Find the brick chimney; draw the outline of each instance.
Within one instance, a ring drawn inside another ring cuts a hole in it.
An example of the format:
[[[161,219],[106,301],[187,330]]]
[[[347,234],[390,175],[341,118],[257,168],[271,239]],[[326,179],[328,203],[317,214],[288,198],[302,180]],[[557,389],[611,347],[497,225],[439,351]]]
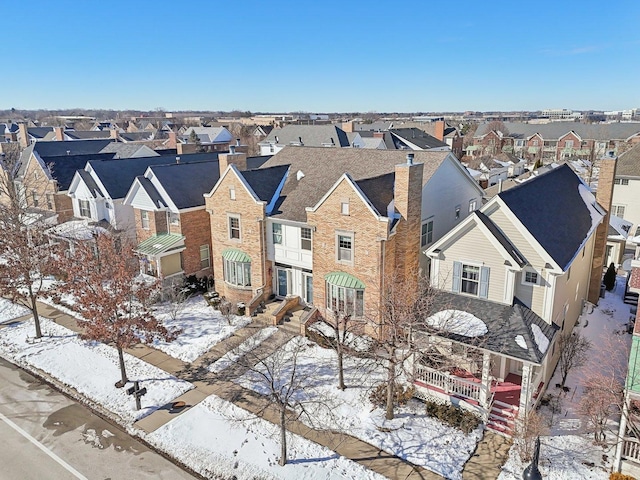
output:
[[[220,153],[218,157],[220,173],[220,177],[225,172],[227,168],[230,164],[234,164],[240,171],[247,170],[247,154],[243,152],[236,152],[236,149],[234,145],[229,146],[230,151],[227,153]]]
[[[118,140],[119,136],[119,133],[117,129],[115,128],[114,128],[110,130],[110,138],[116,140]]]
[[[606,157],[600,160],[599,164],[600,170],[599,169],[598,188],[596,194],[596,200],[607,212],[603,220],[596,230],[593,253],[591,274],[590,279],[588,297],[588,301],[596,305],[599,300],[599,295],[602,279],[606,252],[606,248],[609,226],[609,213],[611,209],[613,193],[614,181],[616,172],[617,158]]]
[[[241,139],[237,138],[239,139],[236,139],[235,148],[235,152],[238,153],[243,153],[248,154],[249,150],[249,149],[248,145],[245,145],[241,144]]]
[[[22,122],[20,123],[19,124],[19,133],[18,138],[20,146],[20,147],[25,148],[30,144],[27,127],[27,123]]]
[[[167,144],[167,148],[171,149],[176,148],[178,143],[177,140],[177,136],[176,132],[170,131],[168,134],[168,138],[169,140]]]
[[[373,133],[373,137],[375,138],[379,138],[384,139],[384,136],[385,132],[379,131],[374,131]]]
[[[445,122],[440,120],[441,121],[436,121],[435,124],[434,137],[441,141],[445,141],[444,140]]]
[[[411,278],[416,276],[419,268],[420,242],[422,195],[423,165],[414,163],[414,153],[407,153],[406,162],[395,166],[394,205],[402,217],[396,228],[396,238],[395,261],[397,274],[401,275],[405,278]]]
[[[54,127],[55,137],[56,141],[63,141],[65,140],[64,135],[64,127],[58,126],[56,127]]]
[[[352,121],[344,122],[342,124],[342,130],[347,133],[351,133],[354,132],[354,124],[353,119]]]

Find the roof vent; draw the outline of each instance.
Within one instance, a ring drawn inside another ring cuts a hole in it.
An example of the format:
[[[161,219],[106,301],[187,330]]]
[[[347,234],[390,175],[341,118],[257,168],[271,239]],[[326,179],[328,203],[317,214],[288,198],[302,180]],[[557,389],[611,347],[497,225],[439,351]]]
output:
[[[275,137],[275,142],[278,143],[279,143],[279,139],[277,135]]]
[[[414,154],[412,153],[407,153],[406,158],[407,165],[413,165],[414,161]]]
[[[299,135],[299,142],[300,146],[303,146],[304,145],[302,139],[301,135],[300,137]]]
[[[297,181],[299,181],[306,175],[300,170],[298,170],[296,175]]]
[[[180,164],[180,156],[176,156],[176,164]]]
[[[66,150],[66,154],[69,156],[71,153],[71,151],[70,150]]]
[[[238,138],[236,140],[236,146],[240,146],[241,144],[241,140],[242,139]]]

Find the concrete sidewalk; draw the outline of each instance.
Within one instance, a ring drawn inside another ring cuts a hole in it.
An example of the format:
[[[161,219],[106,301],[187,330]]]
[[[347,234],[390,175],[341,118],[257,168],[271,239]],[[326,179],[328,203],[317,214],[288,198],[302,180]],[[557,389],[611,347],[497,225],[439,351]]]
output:
[[[251,324],[239,330],[231,336],[213,347],[206,353],[191,363],[185,363],[149,346],[141,344],[125,351],[130,354],[192,384],[194,388],[135,423],[136,427],[148,432],[154,431],[199,403],[209,395],[214,394],[273,423],[278,424],[278,414],[267,398],[238,385],[230,380],[242,374],[235,365],[216,375],[207,369],[209,365],[237,346],[266,325],[254,320]],[[442,477],[422,467],[413,464],[347,434],[336,432],[315,430],[296,420],[288,424],[289,431],[300,435],[391,479],[441,479]],[[491,433],[485,433],[474,454],[465,466],[462,477],[466,480],[496,479],[508,452],[509,442],[504,438]],[[38,303],[39,314],[80,334],[80,329],[75,318],[47,304]],[[288,341],[293,335],[289,332],[280,330],[260,345],[259,350],[273,351]],[[185,407],[176,409],[172,408],[174,402],[185,402]]]

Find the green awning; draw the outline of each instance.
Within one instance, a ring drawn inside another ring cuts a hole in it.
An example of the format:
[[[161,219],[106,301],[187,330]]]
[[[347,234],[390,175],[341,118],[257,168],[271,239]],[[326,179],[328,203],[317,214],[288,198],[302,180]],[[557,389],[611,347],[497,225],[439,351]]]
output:
[[[528,147],[527,151],[531,154],[538,153],[540,151],[540,147]]]
[[[360,289],[366,288],[364,283],[354,276],[344,272],[332,272],[324,276],[327,283],[338,286],[347,288]]]
[[[227,248],[222,253],[223,258],[230,261],[242,263],[251,263],[251,257],[247,254],[241,250],[232,248]]]
[[[142,242],[136,247],[135,251],[141,254],[149,256],[154,256],[176,248],[183,247],[184,236],[177,234],[158,234],[160,235],[155,235]]]

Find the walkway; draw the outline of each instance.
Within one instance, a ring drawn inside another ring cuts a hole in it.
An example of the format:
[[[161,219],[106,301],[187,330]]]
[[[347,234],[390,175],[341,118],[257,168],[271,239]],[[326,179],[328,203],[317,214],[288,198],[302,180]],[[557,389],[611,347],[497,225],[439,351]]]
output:
[[[206,367],[267,325],[255,319],[251,324],[235,332],[235,334],[214,346],[206,353],[191,363],[185,363],[149,346],[140,344],[126,352],[192,384],[194,388],[134,424],[148,433],[154,431],[200,402],[209,395],[214,394],[273,423],[278,423],[277,413],[267,398],[238,385],[230,380],[242,374],[237,364],[217,374],[210,372]],[[424,480],[441,479],[442,477],[422,467],[413,464],[349,435],[337,432],[315,430],[299,422],[290,422],[288,426],[289,431],[298,434],[391,479]],[[484,439],[478,444],[476,451],[464,467],[463,478],[471,480],[496,479],[508,451],[508,440],[492,433],[485,433]],[[74,317],[46,304],[38,303],[39,314],[76,332],[81,331]],[[273,351],[293,337],[292,329],[279,330],[260,345],[254,353]],[[183,400],[187,407],[177,411],[171,409],[171,403]]]

